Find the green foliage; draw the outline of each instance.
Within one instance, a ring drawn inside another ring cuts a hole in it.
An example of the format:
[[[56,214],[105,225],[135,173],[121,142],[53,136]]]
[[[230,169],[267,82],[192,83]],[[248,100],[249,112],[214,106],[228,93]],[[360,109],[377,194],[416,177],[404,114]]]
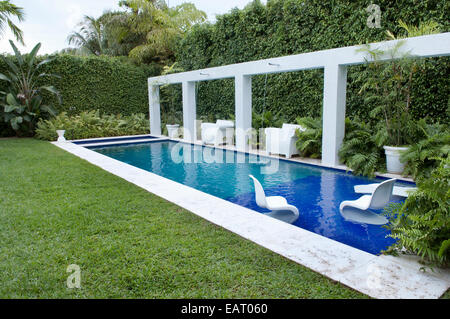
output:
[[[417,183],[418,190],[409,196],[403,205],[398,206],[391,208],[388,212],[392,217],[389,223],[386,227],[391,231],[390,237],[398,239],[398,242],[389,248],[388,252],[396,253],[400,250],[404,250],[416,254],[421,257],[423,261],[440,266],[448,266],[450,259],[450,174],[450,158],[445,159],[440,159],[440,165],[432,171],[429,178],[419,179]]]
[[[322,154],[322,119],[320,118],[302,117],[304,118],[297,118],[297,123],[307,130],[303,131],[297,130],[296,135],[298,139],[296,143],[296,146],[299,151],[300,156],[314,158],[321,158]]]
[[[382,0],[376,2],[382,9],[382,29],[368,28],[366,24],[368,14],[364,9],[374,1],[369,0],[359,1],[338,0],[332,1],[311,0],[307,1],[293,0],[269,0],[266,6],[255,0],[242,10],[236,9],[227,14],[218,16],[216,24],[206,24],[194,26],[178,44],[175,52],[176,60],[185,71],[274,57],[289,55],[386,40],[386,28],[396,34],[402,33],[403,29],[398,23],[399,19],[418,26],[421,21],[435,20],[440,25],[443,32],[449,31],[450,22],[448,15],[450,3],[444,0],[423,1],[407,0],[394,1]],[[287,122],[293,122],[299,116],[320,117],[323,100],[323,70],[318,70],[268,75],[266,105],[265,111],[270,111],[275,114],[281,111]],[[450,87],[448,75],[450,65],[448,57],[426,59],[423,70],[414,75],[415,86],[411,91],[413,104],[409,107],[412,118],[418,119],[428,115],[441,122],[448,121],[447,107]],[[234,104],[234,89],[232,81],[208,81],[201,84],[199,93],[198,110],[199,114],[218,113],[224,106],[231,108]],[[360,73],[364,70],[364,66],[349,67],[347,95],[347,114],[351,117],[358,115],[366,118],[371,107],[363,102],[364,96],[358,94],[364,80],[360,78]],[[263,113],[265,80],[264,76],[253,76],[253,105],[255,112]]]
[[[204,22],[206,19],[206,14],[196,8],[194,4],[190,3],[184,3],[170,9],[164,1],[128,0],[124,4],[132,11],[123,13],[128,19],[130,28],[128,32],[144,35],[143,41],[139,43],[129,52],[129,56],[137,62],[142,63],[156,62],[163,64],[168,64],[173,60],[175,43],[179,38],[195,24]]]
[[[55,96],[61,104],[61,98],[59,93],[53,86],[46,84],[39,84],[39,79],[46,81],[51,77],[57,77],[56,75],[42,72],[43,67],[54,59],[54,57],[49,57],[37,64],[36,57],[41,45],[40,43],[35,46],[29,54],[23,56],[12,41],[10,42],[15,54],[15,60],[1,56],[3,62],[7,67],[5,73],[0,73],[0,80],[6,82],[6,92],[0,92],[0,105],[4,108],[0,112],[0,116],[3,121],[9,124],[14,131],[18,134],[25,135],[33,135],[36,122],[42,117],[46,115],[54,116],[56,113],[55,109],[49,104],[43,104],[44,100],[43,95],[45,91]]]
[[[100,55],[105,54],[108,45],[108,41],[105,29],[104,19],[99,18],[97,19],[93,17],[89,16],[84,16],[83,20],[79,24],[79,31],[74,31],[69,35],[67,40],[70,45],[75,45],[79,48],[81,52],[85,52],[87,54],[91,54]]]
[[[371,110],[369,114],[373,120],[384,118],[384,124],[377,132],[376,141],[379,146],[387,145],[394,146],[401,146],[411,144],[416,133],[416,125],[410,113],[411,107],[414,101],[412,99],[412,90],[414,86],[414,75],[424,67],[424,60],[413,58],[409,52],[404,52],[405,41],[399,41],[389,49],[383,51],[378,48],[373,48],[367,44],[363,46],[358,50],[367,54],[367,61],[366,70],[360,74],[360,79],[363,83],[360,93],[365,92],[364,101]],[[417,36],[436,33],[439,32],[438,24],[433,21],[425,23],[420,23],[419,27],[409,26],[400,20],[399,25],[408,32],[407,36]],[[397,40],[396,36],[391,32],[387,30],[388,40]],[[392,60],[387,62],[382,60],[385,56],[389,56]]]
[[[403,152],[400,159],[402,162],[406,163],[404,174],[408,174],[412,175],[414,179],[426,178],[430,176],[431,171],[438,166],[439,162],[436,158],[448,158],[450,151],[450,129],[449,125],[437,124],[427,124],[424,119],[417,123],[417,127],[421,130],[422,136],[417,142],[410,145],[407,151]]]
[[[39,85],[49,84],[57,87],[63,99],[62,104],[58,106],[57,99],[49,94],[43,94],[44,100],[48,99],[48,105],[55,105],[57,112],[66,112],[70,115],[78,114],[83,111],[96,109],[105,114],[118,114],[129,115],[137,113],[148,113],[148,95],[147,78],[160,73],[159,68],[148,66],[138,67],[132,64],[124,62],[119,58],[89,56],[85,57],[64,54],[57,56],[49,63],[42,66],[41,71],[47,74],[58,74],[59,78],[38,78]],[[0,60],[0,73],[4,73],[8,66]],[[0,80],[0,91],[6,91],[6,87]],[[37,62],[43,62],[47,57],[36,57]]]
[[[167,133],[165,126],[167,124],[181,124],[183,119],[182,108],[181,94],[181,90],[180,85],[165,84],[160,86],[160,93],[161,115],[161,119],[163,130],[163,134]],[[183,70],[178,67],[176,62],[169,66],[164,66],[161,75],[165,75],[177,72],[182,72]]]
[[[149,122],[145,115],[141,113],[128,116],[116,115],[100,115],[100,111],[96,111],[82,112],[81,114],[73,116],[69,116],[64,112],[53,118],[48,120],[42,120],[38,123],[36,131],[36,137],[43,140],[55,141],[57,137],[56,130],[65,130],[65,137],[70,140],[77,139],[131,135],[145,134],[149,134]]]
[[[0,36],[2,36],[6,25],[8,25],[9,29],[13,34],[17,41],[24,45],[23,34],[22,30],[16,26],[11,17],[17,18],[20,22],[24,20],[25,15],[23,9],[23,8],[17,6],[10,2],[10,0],[2,0],[0,3]]]
[[[354,175],[363,175],[371,177],[375,176],[375,172],[385,170],[385,159],[383,149],[376,142],[376,137],[374,128],[369,124],[357,119],[351,121],[348,117],[346,120],[346,131],[344,140],[339,152],[339,156],[343,163],[352,170]]]
[[[284,119],[281,114],[274,114],[270,111],[266,111],[266,112],[260,114],[260,113],[253,112],[252,117],[252,128],[258,131],[261,129],[272,127],[281,127],[284,121]]]

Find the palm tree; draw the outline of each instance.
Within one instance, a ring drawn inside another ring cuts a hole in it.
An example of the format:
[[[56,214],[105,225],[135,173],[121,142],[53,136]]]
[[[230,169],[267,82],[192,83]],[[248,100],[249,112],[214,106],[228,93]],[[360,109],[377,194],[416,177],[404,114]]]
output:
[[[133,28],[131,24],[131,19],[132,13],[120,11],[116,11],[112,12],[105,12],[99,19],[104,24],[104,37],[106,38],[107,46],[105,50],[105,54],[111,56],[128,56],[129,52],[135,47],[145,42],[145,33],[133,31]]]
[[[106,38],[104,32],[104,23],[99,19],[86,15],[82,21],[79,24],[80,29],[71,33],[68,37],[68,41],[69,45],[74,44],[78,47],[83,49],[87,51],[92,54],[99,55],[103,55],[107,45]]]
[[[134,31],[146,34],[146,39],[144,43],[135,47],[130,53],[130,57],[139,62],[161,62],[164,64],[171,64],[167,61],[173,57],[174,45],[177,38],[185,33],[192,25],[204,22],[207,18],[206,13],[197,9],[192,3],[185,3],[170,9],[163,0],[127,0],[125,5],[131,9],[133,14],[132,19],[132,23]]]
[[[25,16],[24,12],[22,8],[10,3],[10,0],[6,0],[4,1],[0,1],[0,38],[4,34],[5,28],[7,24],[10,30],[11,30],[17,41],[24,45],[23,34],[22,30],[21,30],[15,25],[11,19],[11,17],[15,17],[21,22],[23,21]]]

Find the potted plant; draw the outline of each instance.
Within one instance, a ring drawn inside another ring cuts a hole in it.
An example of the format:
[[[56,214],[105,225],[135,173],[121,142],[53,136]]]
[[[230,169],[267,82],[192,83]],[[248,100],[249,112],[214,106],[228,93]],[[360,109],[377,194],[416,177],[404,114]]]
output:
[[[379,147],[383,146],[386,156],[386,166],[389,173],[402,174],[406,163],[400,162],[400,155],[408,149],[408,145],[412,143],[417,130],[417,126],[410,113],[412,98],[412,90],[414,79],[414,74],[423,66],[423,59],[419,60],[403,49],[405,42],[400,40],[385,51],[378,48],[372,48],[367,44],[357,51],[367,52],[369,65],[362,75],[365,81],[360,92],[365,91],[366,95],[365,102],[373,106],[370,116],[377,119],[382,119],[379,123],[375,137],[375,141]],[[408,34],[414,36],[423,34],[436,33],[436,24],[431,22],[420,26],[421,34],[417,34],[417,30],[400,21],[400,26],[406,30]],[[389,30],[387,33],[390,40],[397,39]],[[385,56],[389,61],[384,61]]]
[[[179,138],[180,135],[179,124],[175,124],[176,122],[176,116],[173,114],[169,114],[167,117],[167,123],[173,123],[171,124],[166,124],[168,135],[169,138]]]

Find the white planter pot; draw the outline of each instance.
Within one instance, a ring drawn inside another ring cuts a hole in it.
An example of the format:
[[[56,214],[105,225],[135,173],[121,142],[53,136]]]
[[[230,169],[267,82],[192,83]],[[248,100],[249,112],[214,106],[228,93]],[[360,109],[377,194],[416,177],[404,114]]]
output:
[[[386,162],[388,174],[389,173],[401,174],[403,171],[406,163],[401,163],[400,160],[400,152],[408,149],[408,147],[400,147],[384,146],[385,153],[386,157]]]
[[[58,134],[58,138],[57,141],[60,142],[66,142],[66,140],[64,136],[65,132],[65,130],[56,130],[57,134]]]
[[[174,124],[172,125],[166,125],[166,127],[168,131],[168,137],[171,138],[179,138],[179,126],[178,124]]]

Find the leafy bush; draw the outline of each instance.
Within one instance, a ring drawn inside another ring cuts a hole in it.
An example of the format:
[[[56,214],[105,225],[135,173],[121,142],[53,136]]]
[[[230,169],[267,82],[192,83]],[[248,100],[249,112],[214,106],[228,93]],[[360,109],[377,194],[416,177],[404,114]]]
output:
[[[254,112],[252,114],[252,128],[258,131],[261,129],[272,127],[281,127],[283,123],[284,119],[283,118],[279,113],[275,115],[272,111],[267,111],[261,114]]]
[[[417,127],[422,133],[422,135],[418,142],[409,146],[408,150],[402,153],[400,160],[406,164],[404,174],[408,174],[412,175],[414,179],[429,177],[432,170],[438,166],[439,162],[436,158],[448,158],[450,151],[450,129],[449,125],[441,124],[427,124],[424,119],[417,123]]]
[[[59,93],[54,87],[47,84],[38,85],[38,80],[45,78],[47,82],[50,77],[56,77],[56,75],[42,72],[42,68],[53,60],[55,57],[50,57],[37,64],[36,57],[41,46],[40,42],[35,46],[29,54],[22,55],[11,39],[10,43],[15,55],[15,60],[0,55],[2,62],[7,65],[6,72],[0,74],[0,80],[7,83],[6,92],[0,91],[0,106],[4,107],[0,112],[0,119],[9,124],[14,131],[19,135],[32,135],[37,121],[45,115],[55,116],[56,111],[49,103],[44,103],[43,93],[46,91],[55,96],[61,104],[61,98]],[[48,102],[48,98],[44,101]]]
[[[339,151],[339,156],[343,163],[352,170],[354,175],[363,175],[373,177],[376,171],[383,171],[385,168],[385,159],[383,149],[376,142],[376,136],[375,131],[370,124],[364,122],[358,119],[353,120],[353,121],[348,118],[346,120],[346,131],[343,143]]]
[[[432,171],[429,178],[419,179],[417,183],[418,190],[409,196],[403,204],[392,207],[388,212],[392,216],[387,227],[392,232],[389,236],[398,240],[398,242],[389,248],[387,252],[396,253],[402,250],[419,255],[424,261],[441,266],[448,266],[450,258],[450,159],[439,159],[439,166]]]
[[[297,118],[297,123],[307,130],[300,132],[298,129],[296,132],[297,139],[296,146],[299,151],[300,156],[304,157],[317,158],[321,158],[322,152],[322,131],[323,131],[321,118],[304,117],[302,118]]]
[[[414,103],[412,96],[412,91],[415,86],[415,74],[422,70],[425,64],[424,59],[416,58],[409,52],[402,52],[405,42],[399,41],[389,49],[384,50],[373,48],[367,43],[358,50],[367,54],[367,60],[372,63],[367,63],[365,71],[361,73],[360,79],[363,83],[360,93],[365,91],[364,101],[370,110],[369,115],[374,120],[384,118],[384,125],[379,127],[376,134],[376,141],[379,146],[387,145],[392,146],[402,146],[411,144],[416,133],[417,126],[411,114],[411,107]],[[421,22],[419,27],[409,26],[400,20],[399,25],[408,32],[405,36],[418,36],[439,33],[439,26],[435,21]],[[387,30],[388,40],[395,40],[400,39],[391,32]],[[383,60],[388,55],[392,60],[387,62]]]
[[[57,135],[56,130],[64,129],[66,138],[71,140],[76,139],[80,139],[100,137],[106,137],[128,135],[149,134],[149,121],[144,114],[140,113],[128,116],[116,115],[100,115],[100,111],[96,111],[82,112],[81,114],[73,116],[69,116],[65,111],[54,118],[47,120],[42,120],[38,123],[36,131],[36,137],[40,139],[52,141],[57,139]]]

